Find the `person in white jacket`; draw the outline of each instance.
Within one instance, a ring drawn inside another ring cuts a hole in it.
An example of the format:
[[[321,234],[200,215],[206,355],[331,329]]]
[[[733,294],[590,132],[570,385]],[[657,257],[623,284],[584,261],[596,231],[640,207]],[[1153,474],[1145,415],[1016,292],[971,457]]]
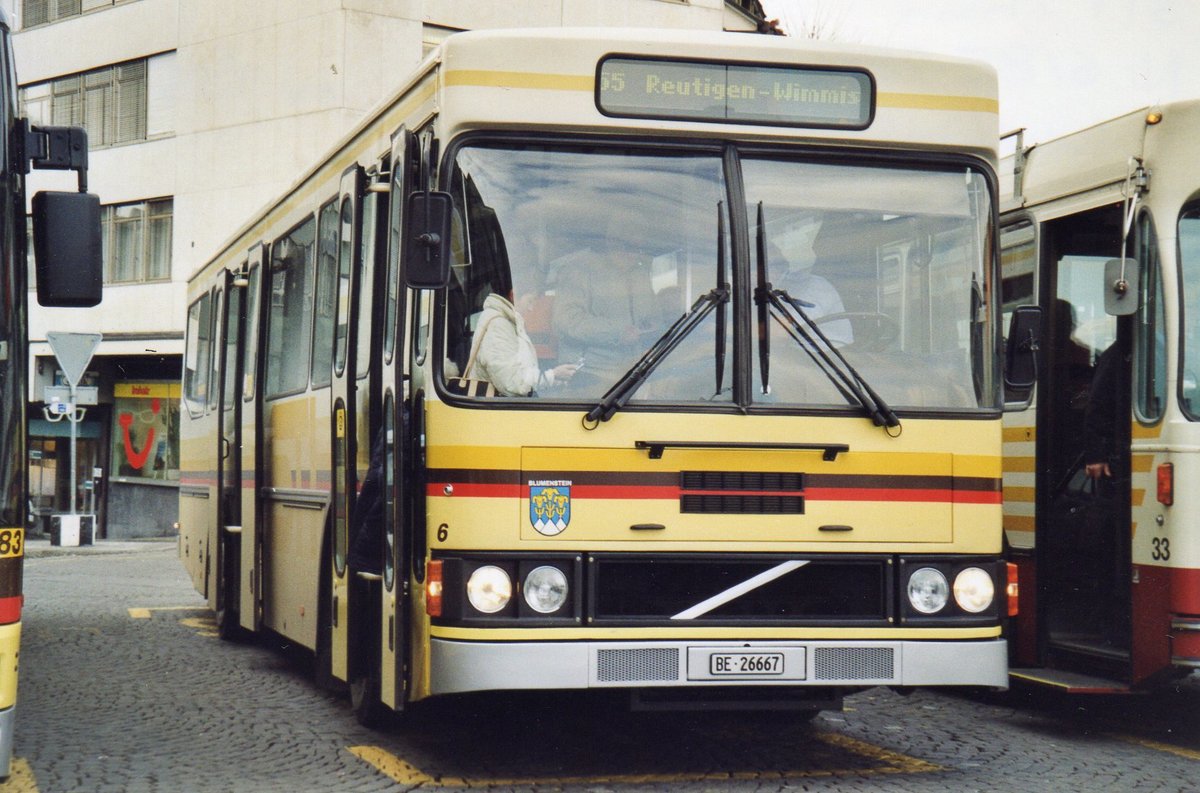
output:
[[[489,381],[500,396],[533,396],[537,391],[564,384],[571,379],[578,367],[573,364],[563,364],[542,372],[540,368],[536,348],[525,329],[524,320],[511,299],[512,293],[506,298],[494,292],[487,296],[477,322],[466,372],[466,378]]]

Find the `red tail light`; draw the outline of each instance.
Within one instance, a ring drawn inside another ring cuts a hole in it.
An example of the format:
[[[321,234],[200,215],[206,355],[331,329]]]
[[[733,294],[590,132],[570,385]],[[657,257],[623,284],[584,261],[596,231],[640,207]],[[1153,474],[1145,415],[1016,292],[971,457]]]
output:
[[[442,616],[443,602],[442,596],[443,590],[443,562],[439,560],[430,560],[427,565],[427,575],[425,587],[426,607],[426,614],[432,617],[438,617]]]
[[[1011,562],[1007,564],[1007,583],[1006,590],[1008,605],[1007,613],[1010,618],[1019,614],[1019,570],[1017,565]]]
[[[1157,500],[1162,504],[1170,507],[1173,503],[1173,463],[1164,463],[1159,465],[1157,472]]]

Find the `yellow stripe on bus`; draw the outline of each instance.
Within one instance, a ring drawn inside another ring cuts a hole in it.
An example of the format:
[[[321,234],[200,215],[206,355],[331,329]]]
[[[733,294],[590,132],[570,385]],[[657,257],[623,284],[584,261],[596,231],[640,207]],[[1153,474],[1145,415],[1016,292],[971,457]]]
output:
[[[954,472],[955,476],[967,476],[1000,478],[1002,471],[1003,459],[995,455],[965,455],[955,454],[953,460]]]
[[[1032,456],[1005,456],[1003,463],[1003,468],[1004,472],[1017,473],[1031,473],[1036,471],[1036,459]]]
[[[997,99],[989,97],[954,96],[911,93],[879,92],[877,99],[877,106],[882,107],[909,109],[998,113],[1000,104]]]
[[[447,70],[445,74],[445,86],[501,87],[543,90],[593,91],[595,83],[594,74],[580,75],[552,74],[514,71],[466,70]]]
[[[1003,487],[1003,497],[1005,502],[1033,503],[1035,501],[1036,491],[1034,487]]]
[[[446,86],[489,87],[502,87],[538,90],[593,91],[595,86],[594,74],[578,75],[554,74],[514,71],[447,70],[444,77]],[[1000,104],[996,98],[891,92],[880,92],[877,98],[877,106],[890,108],[998,113]]]
[[[1155,439],[1161,436],[1163,427],[1162,423],[1152,426],[1144,426],[1136,422],[1132,422],[1131,432],[1133,439]]]
[[[521,641],[536,640],[550,641],[571,640],[636,640],[649,638],[653,640],[690,639],[718,640],[722,639],[861,640],[932,639],[966,640],[995,638],[1000,635],[1000,626],[969,628],[848,628],[825,627],[803,628],[739,627],[725,628],[678,627],[649,629],[639,628],[538,628],[484,629],[443,626],[430,626],[430,637],[455,640]]]
[[[1005,443],[1014,442],[1028,442],[1036,440],[1036,428],[1032,426],[1020,426],[1016,427],[1004,427],[1002,433],[1002,438]]]
[[[1011,515],[1007,514],[1003,516],[1003,526],[1006,531],[1012,531],[1031,532],[1035,531],[1036,525],[1034,516],[1018,515]]]

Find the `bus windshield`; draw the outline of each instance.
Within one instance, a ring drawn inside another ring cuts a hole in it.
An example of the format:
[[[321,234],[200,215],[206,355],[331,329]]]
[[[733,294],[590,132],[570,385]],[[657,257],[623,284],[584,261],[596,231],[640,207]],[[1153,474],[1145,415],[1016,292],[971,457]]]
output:
[[[964,167],[942,169],[811,161],[775,152],[749,152],[727,157],[719,150],[475,144],[458,149],[450,182],[456,206],[453,273],[445,310],[444,384],[451,393],[594,403],[618,384],[629,387],[628,404],[716,404],[826,410],[862,410],[834,370],[848,367],[894,410],[994,409],[997,398],[989,269],[991,201],[984,174]],[[768,287],[781,297],[768,310],[755,307]]]

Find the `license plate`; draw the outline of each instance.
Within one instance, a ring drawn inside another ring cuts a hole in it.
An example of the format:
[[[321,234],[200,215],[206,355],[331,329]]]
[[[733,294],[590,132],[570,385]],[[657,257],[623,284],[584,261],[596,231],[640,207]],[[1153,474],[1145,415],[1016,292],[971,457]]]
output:
[[[714,676],[739,676],[782,675],[784,671],[784,656],[780,653],[714,653],[709,656],[709,672]]]
[[[801,648],[758,649],[724,648],[689,648],[689,679],[720,679],[763,680],[770,679],[801,680],[805,679],[805,649]]]

